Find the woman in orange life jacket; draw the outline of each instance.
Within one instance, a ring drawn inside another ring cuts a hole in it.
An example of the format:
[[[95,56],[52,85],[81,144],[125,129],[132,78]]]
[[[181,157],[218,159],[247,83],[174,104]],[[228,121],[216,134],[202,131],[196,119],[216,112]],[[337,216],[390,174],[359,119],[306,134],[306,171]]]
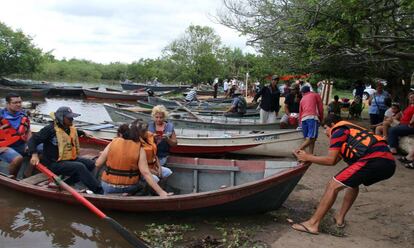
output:
[[[140,142],[140,138],[144,135],[147,130],[147,124],[139,120],[135,120],[130,124],[123,124],[118,129],[118,137],[114,139],[104,150],[96,161],[95,166],[100,167],[106,163],[106,170],[102,173],[101,184],[105,194],[116,193],[134,193],[138,188],[138,183],[141,177],[143,177],[150,187],[160,196],[164,197],[169,195],[155,182],[149,169],[145,152]]]
[[[161,178],[165,178],[171,175],[172,171],[168,168],[164,166],[166,164],[169,153],[170,146],[177,146],[177,140],[173,124],[171,122],[167,122],[166,120],[168,116],[168,112],[163,105],[156,105],[152,110],[152,114],[153,121],[149,122],[148,127],[149,131],[154,134],[154,138],[157,149],[156,154],[158,158],[161,170]]]
[[[340,121],[340,117],[331,114],[325,120],[324,126],[327,135],[330,139],[330,146],[328,155],[324,156],[317,156],[309,154],[302,150],[297,151],[295,154],[299,161],[315,163],[322,165],[335,165],[341,158],[349,165],[341,171],[329,181],[325,192],[315,212],[311,218],[305,222],[293,224],[292,228],[296,230],[313,234],[318,234],[320,222],[335,202],[338,193],[342,190],[346,189],[341,209],[334,217],[335,224],[339,228],[345,227],[345,216],[357,197],[359,192],[359,185],[363,184],[368,186],[391,177],[395,171],[395,161],[386,142],[382,137],[375,135],[364,128],[358,126],[349,122]]]
[[[17,93],[9,93],[6,97],[6,108],[0,110],[0,159],[8,163],[9,174],[12,175],[17,176],[19,170],[23,161],[23,155],[25,152],[27,140],[31,134],[30,129],[30,121],[26,114],[22,110],[22,99]]]

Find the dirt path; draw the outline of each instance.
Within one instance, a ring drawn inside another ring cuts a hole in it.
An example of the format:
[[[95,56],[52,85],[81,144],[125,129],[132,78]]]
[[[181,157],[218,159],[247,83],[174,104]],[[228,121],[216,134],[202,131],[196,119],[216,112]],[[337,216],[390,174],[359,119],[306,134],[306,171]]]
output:
[[[255,239],[264,241],[272,247],[304,247],[308,248],[319,247],[363,247],[367,248],[398,247],[414,247],[414,171],[403,167],[399,162],[395,175],[390,179],[368,187],[361,187],[359,196],[347,216],[347,227],[343,230],[339,230],[334,227],[331,219],[335,210],[339,209],[343,194],[340,194],[332,210],[324,220],[322,224],[322,233],[316,236],[298,232],[291,229],[287,222],[285,217],[298,221],[307,219],[314,211],[324,191],[325,186],[329,179],[344,167],[345,163],[341,162],[334,167],[326,166],[312,165],[285,203],[285,210],[274,211],[275,219],[275,224],[270,224],[265,226],[266,231],[262,231]],[[325,154],[328,140],[325,135],[321,134],[316,147],[316,154]],[[342,236],[336,237],[331,234]]]

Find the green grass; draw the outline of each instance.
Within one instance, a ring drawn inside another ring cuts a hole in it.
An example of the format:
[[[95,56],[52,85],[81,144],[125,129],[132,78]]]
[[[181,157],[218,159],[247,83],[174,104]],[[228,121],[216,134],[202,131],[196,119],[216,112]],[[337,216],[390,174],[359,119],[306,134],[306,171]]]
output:
[[[336,95],[338,95],[340,99],[342,98],[346,98],[353,99],[353,95],[351,90],[339,90],[333,89],[332,96],[332,97]]]

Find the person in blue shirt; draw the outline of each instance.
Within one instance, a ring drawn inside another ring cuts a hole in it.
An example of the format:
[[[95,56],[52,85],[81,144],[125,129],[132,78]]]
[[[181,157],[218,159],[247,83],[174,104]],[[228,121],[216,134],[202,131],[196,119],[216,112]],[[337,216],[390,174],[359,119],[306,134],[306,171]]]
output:
[[[370,116],[370,124],[373,126],[378,124],[383,121],[385,112],[388,108],[385,103],[386,102],[386,98],[390,98],[390,94],[386,91],[383,90],[383,86],[384,87],[382,83],[378,83],[377,86],[376,91],[369,99],[369,103],[370,107],[368,112]]]
[[[22,99],[17,93],[9,93],[6,97],[6,108],[0,110],[0,160],[2,160],[9,164],[8,168],[9,174],[16,177],[23,161],[23,156],[26,150],[26,144],[31,135],[30,128],[30,121],[26,113],[22,111]]]
[[[230,116],[239,117],[243,116],[246,112],[247,107],[247,103],[245,99],[241,93],[239,89],[236,89],[233,95],[233,99],[231,107],[223,114],[226,116]]]

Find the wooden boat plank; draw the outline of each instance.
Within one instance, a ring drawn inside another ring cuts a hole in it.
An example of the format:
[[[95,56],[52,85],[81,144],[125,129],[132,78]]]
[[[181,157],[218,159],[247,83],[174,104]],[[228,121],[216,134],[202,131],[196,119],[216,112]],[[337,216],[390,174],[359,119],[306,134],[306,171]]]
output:
[[[240,171],[240,168],[235,166],[220,166],[202,165],[193,165],[175,164],[168,164],[168,167],[175,168],[185,169],[200,170],[207,170],[226,171]]]
[[[37,174],[24,179],[20,180],[20,182],[28,183],[29,184],[36,185],[42,182],[47,181],[48,181],[48,177],[45,175],[41,173],[39,173]]]

